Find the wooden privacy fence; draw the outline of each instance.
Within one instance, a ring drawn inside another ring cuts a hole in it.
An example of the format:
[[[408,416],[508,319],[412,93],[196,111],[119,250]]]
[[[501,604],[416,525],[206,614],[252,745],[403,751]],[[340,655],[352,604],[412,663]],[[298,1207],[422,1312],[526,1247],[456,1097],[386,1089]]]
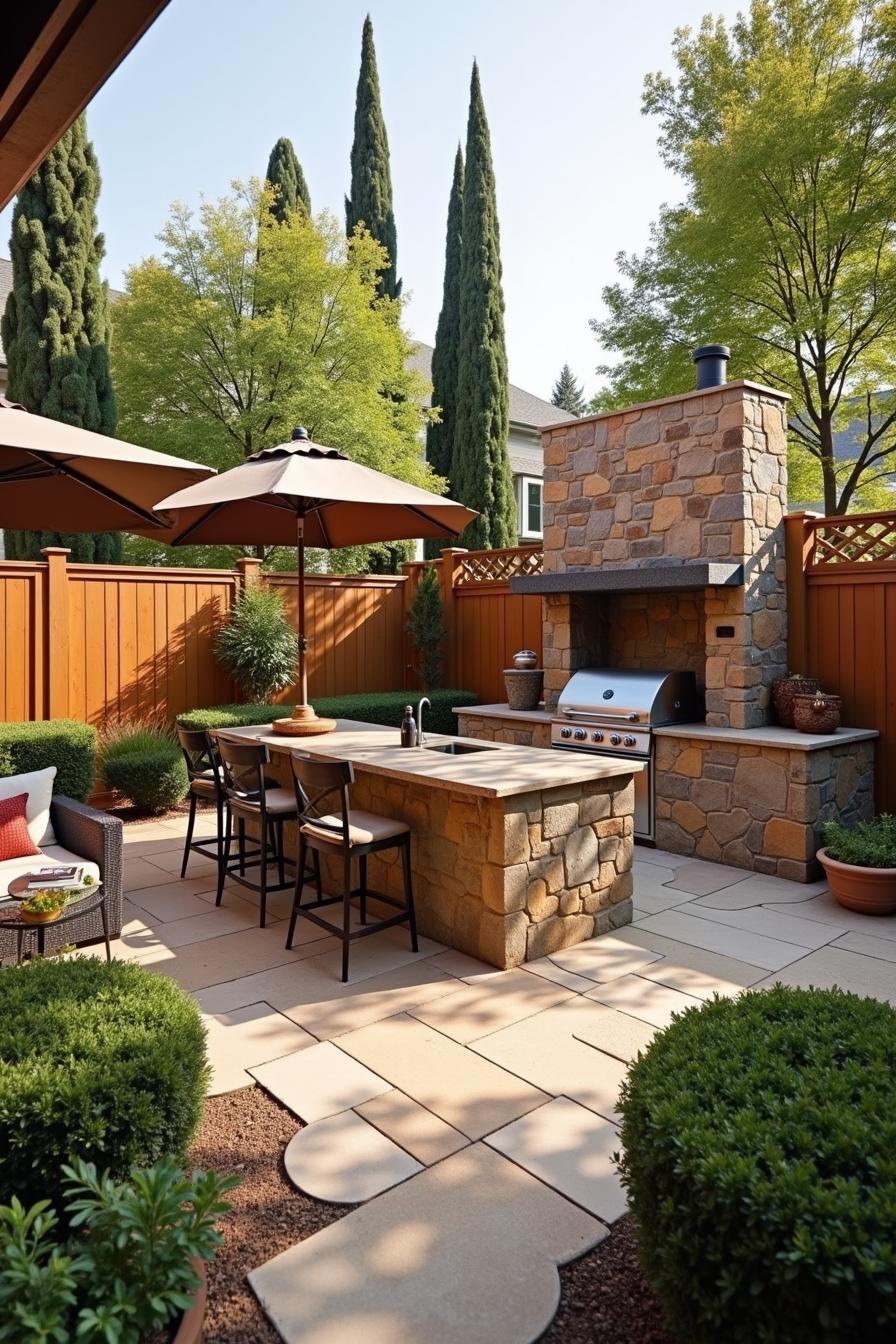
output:
[[[896,812],[896,510],[879,513],[826,518],[809,513],[792,514],[786,518],[789,651],[790,670],[818,677],[824,690],[842,695],[844,722],[854,726],[877,728],[881,735],[876,748],[876,810]]]
[[[504,702],[507,698],[501,671],[509,666],[513,654],[523,648],[533,648],[542,659],[542,597],[510,593],[509,580],[514,576],[542,572],[542,548],[532,546],[473,552],[456,549],[443,549],[440,560],[408,563],[403,567],[410,580],[406,603],[410,602],[426,566],[430,565],[438,571],[446,631],[443,684],[476,691],[483,703]],[[412,663],[413,653],[408,647],[408,663]]]
[[[71,717],[98,724],[105,719],[159,713],[170,718],[186,709],[237,699],[236,690],[213,656],[214,637],[240,585],[252,579],[258,560],[242,560],[237,571],[174,569],[67,564],[67,551],[50,548],[45,563],[0,562],[0,719],[6,721]],[[308,628],[314,635],[309,657],[309,685],[317,696],[401,688],[403,677],[404,576],[348,577],[312,575],[307,578]],[[296,576],[276,573],[268,580],[284,594],[288,611],[295,615]],[[292,693],[289,687],[280,697],[288,703]]]
[[[237,699],[238,693],[213,656],[214,637],[241,585],[260,579],[260,561],[246,558],[235,571],[69,564],[64,548],[47,548],[45,563],[0,562],[0,721],[71,717],[94,723],[155,713],[171,718],[186,709]],[[306,588],[310,694],[315,697],[416,687],[415,653],[405,632],[408,610],[424,567],[424,563],[406,565],[404,575],[339,576],[308,575]],[[541,550],[532,547],[480,552],[448,550],[434,564],[439,573],[447,632],[444,684],[474,690],[482,700],[504,700],[501,672],[517,649],[530,647],[541,653],[541,599],[510,594],[509,577],[540,570]],[[271,573],[261,579],[282,593],[290,619],[296,619],[297,581],[293,573]],[[277,698],[289,704],[295,692],[289,687]]]

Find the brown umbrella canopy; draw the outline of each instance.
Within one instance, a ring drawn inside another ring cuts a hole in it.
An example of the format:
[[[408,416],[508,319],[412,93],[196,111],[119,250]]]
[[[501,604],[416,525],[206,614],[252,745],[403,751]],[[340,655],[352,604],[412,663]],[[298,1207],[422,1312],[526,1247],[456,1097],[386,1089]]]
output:
[[[478,515],[464,506],[356,463],[340,451],[313,443],[304,429],[295,429],[291,442],[258,452],[246,462],[212,479],[186,488],[157,502],[157,510],[175,513],[177,522],[160,537],[177,545],[194,543],[296,545],[298,552],[298,661],[301,702],[294,710],[294,721],[278,721],[275,731],[327,731],[335,725],[333,720],[317,720],[307,701],[304,571],[305,545],[329,548],[421,537],[434,538],[459,534]]]
[[[0,526],[26,530],[60,532],[139,531],[154,535],[161,521],[153,514],[154,501],[166,492],[214,474],[209,468],[25,411],[21,406],[0,397]]]
[[[304,544],[329,549],[368,543],[421,537],[434,538],[459,534],[477,515],[462,505],[362,465],[337,450],[313,443],[302,430],[292,442],[262,451],[235,468],[159,500],[157,510],[176,513],[176,524],[160,534],[160,539],[177,544],[297,545],[297,518],[303,521]]]

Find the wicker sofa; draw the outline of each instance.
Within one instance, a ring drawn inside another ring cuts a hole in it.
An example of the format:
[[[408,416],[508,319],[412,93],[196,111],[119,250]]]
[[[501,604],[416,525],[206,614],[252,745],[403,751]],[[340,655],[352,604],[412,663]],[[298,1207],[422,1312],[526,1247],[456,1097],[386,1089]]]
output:
[[[46,860],[57,862],[77,862],[95,865],[103,882],[110,939],[120,935],[122,920],[122,878],[123,826],[121,820],[67,797],[53,796],[50,815],[57,843],[41,847]],[[55,930],[51,924],[46,930],[46,948],[48,952],[69,944],[82,944],[101,939],[103,934],[101,913],[97,908],[82,919],[74,919]],[[11,879],[35,864],[33,859],[0,862],[0,892],[5,893]],[[0,962],[16,959],[16,937],[15,933],[4,933],[0,924]]]

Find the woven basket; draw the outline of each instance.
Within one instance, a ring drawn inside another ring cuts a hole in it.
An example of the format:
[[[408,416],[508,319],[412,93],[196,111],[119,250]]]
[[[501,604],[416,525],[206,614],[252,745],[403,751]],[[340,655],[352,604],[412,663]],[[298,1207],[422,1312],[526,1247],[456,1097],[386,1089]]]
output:
[[[777,721],[782,727],[795,727],[794,712],[794,701],[797,696],[812,696],[819,691],[819,681],[813,678],[791,675],[772,681],[771,693],[773,707]]]
[[[818,692],[813,695],[799,695],[794,698],[794,725],[801,733],[816,734],[832,734],[839,728],[841,721],[841,697],[834,695],[828,695]]]

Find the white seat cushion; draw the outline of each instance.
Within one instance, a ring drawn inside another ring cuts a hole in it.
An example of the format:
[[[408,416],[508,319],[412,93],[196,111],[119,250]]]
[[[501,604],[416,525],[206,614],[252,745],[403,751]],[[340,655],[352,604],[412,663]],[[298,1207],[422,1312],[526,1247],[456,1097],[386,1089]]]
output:
[[[410,827],[402,821],[383,817],[361,810],[349,809],[349,839],[351,845],[361,845],[399,836],[408,832]],[[327,814],[311,822],[306,823],[301,827],[303,834],[313,838],[342,844],[342,818],[337,814]]]
[[[296,812],[297,807],[295,794],[293,790],[281,787],[276,787],[265,790],[265,803],[266,809],[269,814]],[[241,807],[246,807],[260,810],[260,804],[257,798],[242,797],[238,794],[236,800]]]
[[[26,821],[29,834],[34,845],[52,844],[55,840],[50,819],[50,807],[53,785],[57,771],[54,765],[45,769],[11,776],[0,777],[0,800],[27,793]]]
[[[86,874],[90,874],[96,880],[100,880],[100,869],[96,864],[85,860],[80,856],[59,845],[54,844],[42,847],[40,856],[25,856],[0,862],[0,900],[6,897],[10,882],[19,876],[46,866],[64,864],[74,864],[82,866]]]

